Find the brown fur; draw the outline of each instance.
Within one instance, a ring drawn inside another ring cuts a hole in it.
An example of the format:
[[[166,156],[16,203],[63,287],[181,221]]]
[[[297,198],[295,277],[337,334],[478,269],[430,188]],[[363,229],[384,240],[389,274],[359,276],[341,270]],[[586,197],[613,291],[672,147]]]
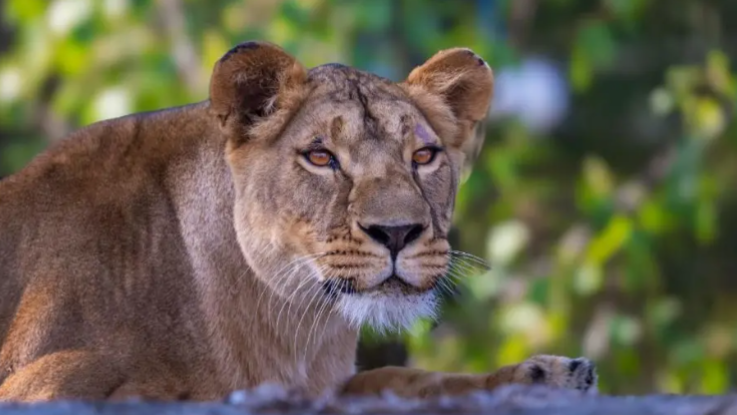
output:
[[[338,388],[345,393],[374,393],[386,385],[405,395],[460,393],[510,382],[536,382],[587,389],[595,384],[591,362],[544,356],[485,376],[440,374],[397,367],[365,372],[352,378],[359,323],[400,326],[431,309],[436,286],[442,282],[450,258],[447,237],[460,170],[477,151],[479,134],[474,132],[487,113],[492,93],[492,73],[484,61],[467,49],[451,49],[437,54],[399,85],[345,66],[325,65],[308,71],[280,48],[264,42],[248,42],[233,49],[218,62],[213,73],[210,100],[198,104],[101,122],[81,129],[0,184],[0,400],[116,399],[134,396],[162,399],[218,399],[232,390],[274,381],[315,395]],[[371,226],[415,226],[410,242],[392,257]],[[334,168],[313,166],[300,153],[315,146],[326,147],[339,159]],[[412,153],[429,143],[444,148],[428,166],[412,166]]]

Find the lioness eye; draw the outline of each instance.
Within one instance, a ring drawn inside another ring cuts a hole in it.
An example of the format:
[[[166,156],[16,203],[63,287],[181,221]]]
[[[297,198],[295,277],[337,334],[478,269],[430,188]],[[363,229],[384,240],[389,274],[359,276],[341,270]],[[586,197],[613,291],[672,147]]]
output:
[[[416,151],[413,155],[413,163],[417,165],[425,165],[430,163],[434,160],[435,156],[438,151],[437,149],[427,147]]]
[[[329,152],[324,150],[313,150],[306,153],[305,157],[308,161],[314,165],[321,167],[329,166],[334,163],[334,159],[333,155]]]

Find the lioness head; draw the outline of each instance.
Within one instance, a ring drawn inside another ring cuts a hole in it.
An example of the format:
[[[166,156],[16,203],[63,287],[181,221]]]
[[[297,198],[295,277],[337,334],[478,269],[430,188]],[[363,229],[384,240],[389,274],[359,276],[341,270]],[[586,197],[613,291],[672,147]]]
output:
[[[242,252],[258,277],[284,298],[328,302],[353,324],[369,323],[378,328],[405,326],[418,317],[434,313],[436,289],[447,272],[451,253],[447,239],[461,170],[476,127],[486,116],[493,92],[493,73],[483,60],[467,48],[442,51],[411,72],[405,82],[397,83],[341,65],[331,64],[307,70],[283,49],[268,43],[249,42],[232,49],[216,64],[211,83],[211,109],[228,140],[227,156],[236,193],[234,212],[235,226]]]

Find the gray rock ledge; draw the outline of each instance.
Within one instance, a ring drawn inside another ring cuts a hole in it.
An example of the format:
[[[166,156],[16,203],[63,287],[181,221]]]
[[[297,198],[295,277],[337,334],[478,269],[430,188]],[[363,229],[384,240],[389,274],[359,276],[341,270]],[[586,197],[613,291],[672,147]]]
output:
[[[190,403],[184,402],[165,403],[161,402],[61,402],[30,404],[0,403],[0,415],[90,415],[94,414],[117,415],[234,415],[267,414],[275,415],[320,414],[415,414],[419,415],[448,414],[540,415],[717,415],[737,415],[737,395],[710,396],[672,395],[616,396],[588,394],[575,391],[557,390],[541,387],[508,386],[489,393],[477,393],[463,397],[414,400],[401,399],[391,394],[373,398],[329,398],[313,401],[306,400],[276,387],[267,385],[250,391],[236,392],[223,402]]]

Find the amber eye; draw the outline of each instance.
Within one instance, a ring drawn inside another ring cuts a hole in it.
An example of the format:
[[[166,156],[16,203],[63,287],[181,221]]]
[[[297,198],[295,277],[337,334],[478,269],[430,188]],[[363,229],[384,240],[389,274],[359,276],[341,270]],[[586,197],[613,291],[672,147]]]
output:
[[[416,151],[413,155],[413,162],[417,165],[425,165],[430,163],[433,161],[438,150],[434,148],[427,147]]]
[[[316,166],[323,167],[332,165],[335,161],[333,156],[330,152],[323,150],[312,150],[305,153],[305,158],[312,164]]]

